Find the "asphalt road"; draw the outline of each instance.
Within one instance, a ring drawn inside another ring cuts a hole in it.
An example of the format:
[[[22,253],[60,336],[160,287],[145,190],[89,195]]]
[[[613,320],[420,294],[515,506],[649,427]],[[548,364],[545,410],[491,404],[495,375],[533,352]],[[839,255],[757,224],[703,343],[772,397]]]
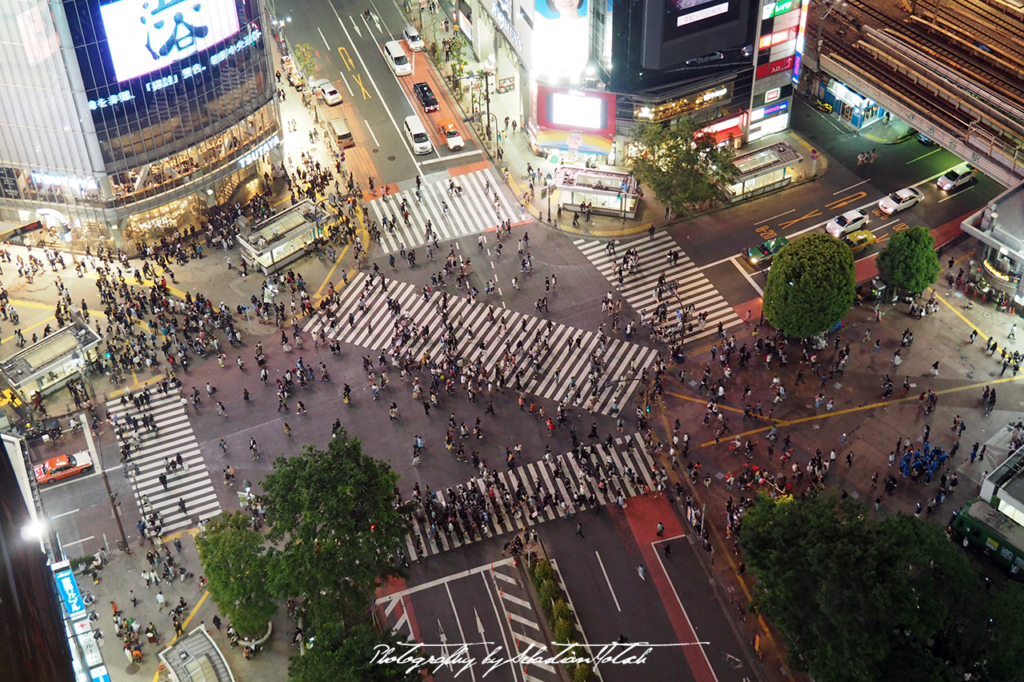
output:
[[[291,45],[310,44],[316,52],[317,78],[330,78],[343,94],[344,103],[339,105],[350,125],[358,148],[371,150],[368,157],[374,171],[350,163],[350,167],[364,183],[363,175],[373,174],[377,182],[397,182],[483,160],[468,124],[464,124],[444,86],[423,52],[413,53],[401,38],[407,22],[396,5],[385,0],[367,3],[371,16],[364,16],[363,6],[356,7],[330,0],[313,0],[305,3],[287,2],[277,4],[278,16],[291,16],[285,34]],[[403,128],[404,118],[417,114],[431,137],[434,149],[428,154],[415,155]],[[382,50],[385,42],[400,41],[414,67],[411,75],[397,76],[388,65]],[[438,112],[424,113],[413,93],[412,83],[428,82],[441,107]],[[439,133],[436,125],[447,120],[454,122],[465,143],[465,149],[450,151]],[[353,150],[346,155],[363,158]]]

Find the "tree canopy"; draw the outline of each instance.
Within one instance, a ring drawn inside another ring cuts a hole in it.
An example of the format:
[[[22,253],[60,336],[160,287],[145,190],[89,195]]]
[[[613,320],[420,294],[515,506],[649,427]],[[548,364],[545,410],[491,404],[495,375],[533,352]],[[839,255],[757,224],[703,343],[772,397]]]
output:
[[[319,632],[311,649],[302,656],[293,656],[289,665],[288,675],[291,682],[422,682],[423,676],[419,670],[405,671],[409,665],[381,664],[375,662],[374,657],[384,651],[383,647],[394,647],[394,655],[400,655],[410,650],[398,643],[405,641],[390,631],[382,633],[366,624],[358,624],[347,631],[337,626],[328,627]]]
[[[877,266],[891,284],[918,294],[935,283],[941,268],[934,246],[934,238],[925,227],[916,226],[911,229],[894,233],[886,246],[877,257]]]
[[[768,274],[763,296],[763,309],[765,317],[771,324],[786,334],[797,338],[808,338],[828,330],[843,319],[853,303],[855,292],[855,269],[852,253],[843,243],[825,234],[811,233],[797,239],[785,247],[775,256]]]
[[[352,622],[362,618],[377,586],[378,578],[401,575],[393,558],[409,530],[405,507],[397,507],[394,491],[399,477],[388,464],[363,453],[361,443],[341,431],[330,442],[326,451],[306,445],[299,456],[276,459],[273,470],[263,482],[266,517],[270,529],[269,540],[280,547],[270,578],[274,592],[281,596],[301,597],[313,626],[318,628],[337,621]]]
[[[278,608],[266,579],[267,574],[273,562],[273,554],[265,545],[265,537],[252,528],[251,520],[245,512],[223,514],[211,520],[204,531],[196,537],[196,543],[208,582],[207,589],[218,608],[242,635],[262,634],[266,630],[267,624]]]
[[[639,120],[633,127],[630,141],[634,153],[627,158],[628,167],[641,186],[652,192],[655,198],[678,216],[687,217],[697,212],[704,203],[722,198],[724,191],[739,173],[732,162],[735,156],[731,145],[719,146],[713,134],[702,130],[702,125],[685,116],[672,125]]]
[[[780,630],[787,646],[791,665],[821,682],[846,682],[884,680],[962,680],[964,671],[983,672],[993,679],[1010,679],[1024,668],[1021,642],[1024,637],[1024,587],[1014,583],[997,590],[988,590],[961,550],[947,540],[940,526],[900,513],[875,522],[864,505],[854,500],[822,495],[802,500],[775,501],[763,496],[743,518],[741,536],[744,560],[757,579],[754,604]]]

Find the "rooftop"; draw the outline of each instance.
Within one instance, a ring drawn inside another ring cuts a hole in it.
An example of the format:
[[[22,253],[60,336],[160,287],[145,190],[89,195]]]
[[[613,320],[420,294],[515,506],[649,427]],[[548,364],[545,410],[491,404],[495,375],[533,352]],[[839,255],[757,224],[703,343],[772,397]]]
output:
[[[37,342],[25,348],[4,361],[0,366],[12,383],[19,385],[55,364],[62,364],[68,360],[69,356],[75,357],[75,353],[90,349],[100,343],[101,338],[94,330],[83,324],[73,322],[59,329]]]
[[[787,167],[800,162],[803,157],[790,145],[784,141],[779,141],[762,148],[737,157],[733,160],[733,164],[740,172],[740,180],[749,177],[762,174],[767,171],[782,167]]]
[[[291,232],[312,223],[316,223],[317,206],[308,199],[302,201],[280,213],[255,226],[247,237],[247,241],[254,245],[264,239],[270,245],[276,241],[288,239]]]

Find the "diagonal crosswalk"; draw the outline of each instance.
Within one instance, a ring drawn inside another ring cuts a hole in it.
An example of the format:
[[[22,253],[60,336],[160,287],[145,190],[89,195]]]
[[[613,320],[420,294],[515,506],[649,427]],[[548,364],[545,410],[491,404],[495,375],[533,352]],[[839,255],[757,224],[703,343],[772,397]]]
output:
[[[148,431],[141,427],[136,433],[141,440],[141,450],[132,453],[130,462],[136,464],[140,471],[134,478],[134,488],[137,502],[141,511],[147,514],[158,511],[163,519],[164,533],[192,526],[195,519],[207,519],[220,513],[221,507],[185,409],[176,393],[152,394],[150,406],[139,411],[130,402],[125,406],[116,401],[109,402],[109,413],[117,415],[123,425],[126,414],[138,419],[146,412],[155,418],[157,429]],[[165,473],[165,458],[174,458],[181,453],[188,470],[179,469],[174,473]],[[178,500],[185,500],[187,516],[180,512]],[[167,477],[167,490],[160,484],[159,477],[163,472]],[[143,509],[142,494],[148,496],[149,506]]]
[[[485,478],[475,476],[458,487],[424,493],[424,503],[436,499],[435,505],[423,504],[412,520],[412,529],[406,543],[410,557],[431,556],[494,536],[517,533],[528,527],[563,517],[561,502],[565,502],[569,514],[590,509],[589,497],[593,496],[599,505],[615,503],[620,494],[624,500],[657,489],[658,483],[665,485],[666,478],[661,474],[639,434],[617,438],[613,446],[595,442],[590,453],[560,455],[549,463],[541,460],[502,471],[494,471]],[[479,490],[479,512],[457,513],[454,498],[474,490]],[[549,494],[551,503],[542,504]],[[432,452],[423,455],[429,462]]]
[[[655,349],[500,308],[492,309],[485,303],[449,297],[449,320],[457,328],[457,343],[454,354],[472,362],[479,361],[488,376],[499,366],[506,377],[512,377],[522,370],[522,386],[527,393],[555,401],[569,400],[571,404],[584,405],[595,412],[612,415],[627,402],[640,383],[641,372],[652,365],[659,352]],[[387,291],[381,289],[379,276],[371,287],[367,273],[359,273],[341,294],[338,304],[334,307],[335,323],[332,327],[321,314],[307,323],[303,331],[316,334],[323,328],[328,338],[374,350],[391,349],[397,325],[415,325],[419,330],[430,329],[429,333],[411,334],[404,345],[418,361],[426,352],[432,359],[440,356],[443,343],[441,337],[442,319],[439,310],[440,292],[426,293],[405,282],[387,281]],[[526,352],[531,340],[539,334],[548,338],[546,355],[537,370]],[[402,310],[398,318],[388,307],[389,299]],[[593,368],[596,358],[605,368],[595,375]]]
[[[385,216],[390,224],[392,217],[398,219],[394,230],[381,228],[381,244],[385,252],[397,252],[402,244],[407,249],[417,248],[427,243],[425,225],[429,220],[440,241],[471,235],[496,228],[498,223],[508,220],[517,221],[520,214],[519,206],[507,197],[504,187],[492,169],[484,169],[451,178],[446,175],[438,175],[424,182],[421,189],[422,198],[418,200],[415,187],[391,195],[386,199],[376,199],[368,203],[371,218],[381,225]],[[399,207],[403,198],[408,202],[409,224],[404,223]],[[463,189],[461,194],[449,195],[449,180]],[[446,214],[442,203],[449,207]],[[498,197],[497,205],[494,199],[496,193]]]
[[[664,232],[658,232],[653,240],[646,237],[617,243],[614,255],[606,249],[608,242],[582,239],[574,240],[575,244],[590,261],[614,287],[619,287],[616,267],[630,249],[635,250],[640,258],[637,266],[631,275],[627,269],[619,294],[636,311],[645,311],[649,317],[658,305],[654,292],[660,276],[664,273],[667,283],[674,283],[678,296],[669,294],[661,300],[667,304],[668,314],[664,326],[677,325],[677,311],[693,305],[697,313],[707,312],[707,318],[704,330],[700,330],[696,318],[692,320],[692,332],[688,328],[685,337],[687,341],[716,335],[719,321],[726,329],[735,327],[741,320],[734,310],[694,263],[682,252],[671,236]],[[668,261],[671,253],[679,254],[678,258]]]

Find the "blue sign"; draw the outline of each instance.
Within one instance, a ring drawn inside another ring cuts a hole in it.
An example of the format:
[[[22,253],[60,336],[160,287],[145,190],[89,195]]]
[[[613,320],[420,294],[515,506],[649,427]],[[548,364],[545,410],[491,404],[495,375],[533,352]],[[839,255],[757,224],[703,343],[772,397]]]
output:
[[[764,109],[764,116],[767,116],[784,111],[788,108],[789,101],[787,100],[768,108]]]
[[[72,571],[69,567],[56,572],[55,577],[64,606],[69,616],[73,619],[84,617],[86,614],[86,607],[83,601]]]
[[[90,670],[91,679],[95,682],[110,682],[110,678],[105,666],[99,666]]]

